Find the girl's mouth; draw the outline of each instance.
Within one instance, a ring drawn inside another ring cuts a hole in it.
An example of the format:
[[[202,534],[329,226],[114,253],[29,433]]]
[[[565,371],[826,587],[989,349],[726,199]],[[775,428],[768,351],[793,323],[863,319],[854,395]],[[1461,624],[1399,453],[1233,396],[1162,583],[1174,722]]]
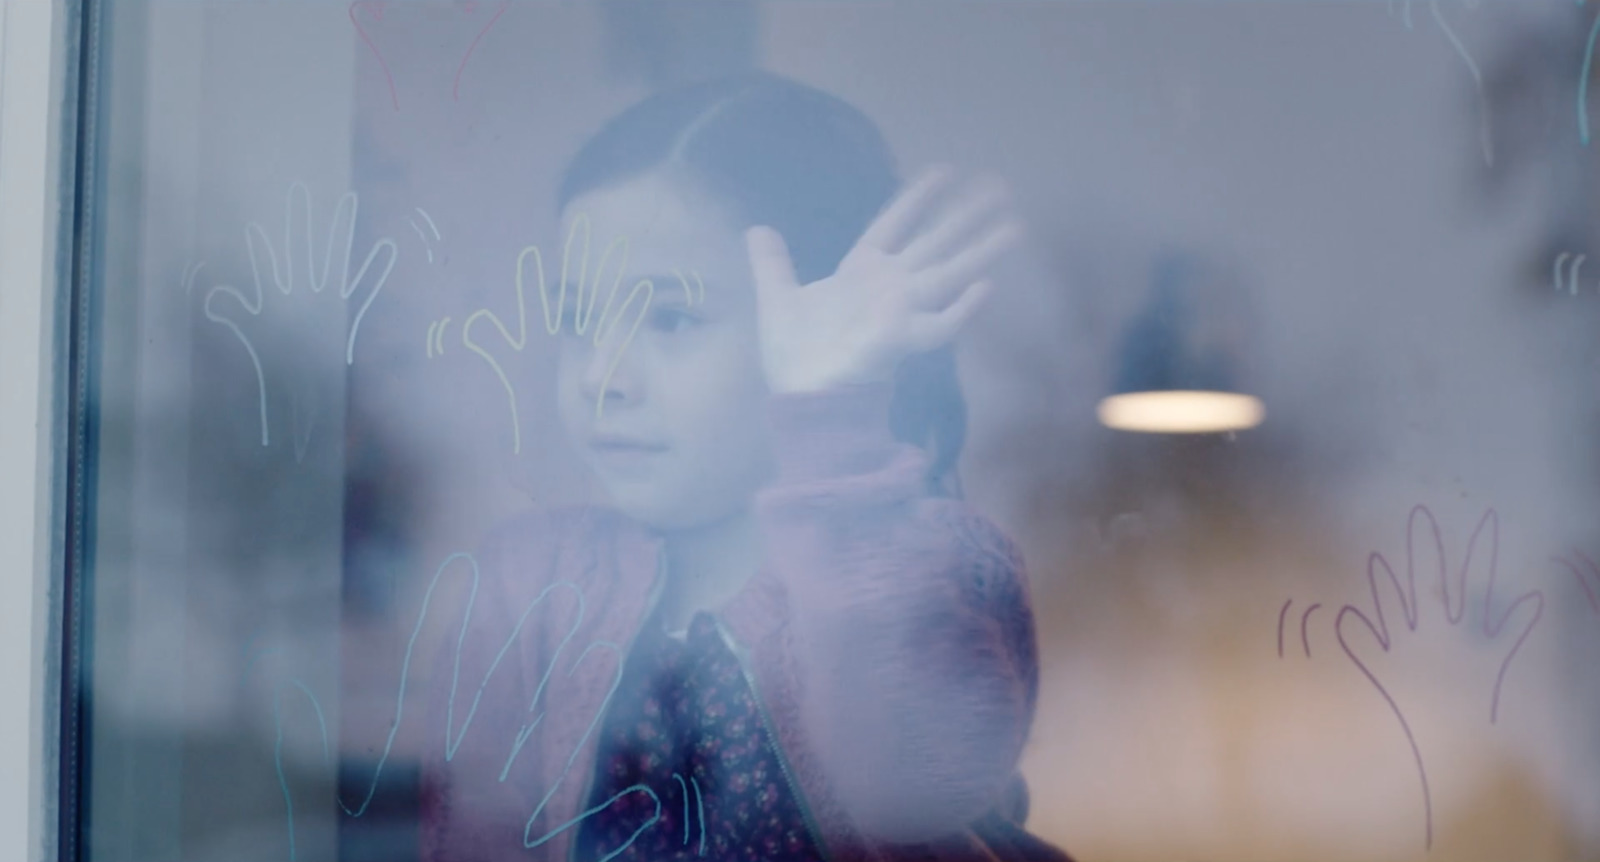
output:
[[[597,435],[591,439],[589,448],[598,462],[609,469],[631,470],[640,468],[654,460],[659,455],[667,451],[666,446],[633,438]]]
[[[598,434],[590,436],[590,446],[597,451],[629,451],[656,452],[666,450],[666,445],[649,441],[642,438],[611,434]]]

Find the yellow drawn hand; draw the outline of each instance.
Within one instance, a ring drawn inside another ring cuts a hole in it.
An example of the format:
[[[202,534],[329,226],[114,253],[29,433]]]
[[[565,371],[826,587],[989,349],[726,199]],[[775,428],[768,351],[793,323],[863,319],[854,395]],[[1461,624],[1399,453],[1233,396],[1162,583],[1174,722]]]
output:
[[[311,391],[316,380],[332,376],[339,352],[345,365],[351,365],[362,320],[382,290],[398,259],[396,241],[384,236],[373,243],[355,273],[351,275],[359,202],[355,192],[346,192],[336,205],[322,245],[319,268],[310,189],[296,180],[287,190],[281,245],[256,221],[245,228],[245,249],[252,269],[248,293],[228,284],[215,284],[205,293],[202,310],[208,320],[229,330],[245,349],[254,369],[257,385],[262,446],[269,446],[268,381],[256,343],[244,327],[262,327],[255,337],[309,337],[309,351],[297,347],[293,354],[280,351],[281,372],[285,377],[296,363],[307,364],[295,380],[284,381],[293,414],[290,425],[296,425],[302,401],[315,419],[316,403]],[[348,317],[348,329],[338,345],[326,344],[305,330],[306,313],[313,318]],[[294,427],[297,461],[303,457],[305,442],[299,439],[299,429]],[[356,297],[353,316],[343,306]],[[199,266],[185,275],[188,281],[198,274]],[[249,323],[267,317],[268,323]]]
[[[608,243],[590,275],[591,222],[586,214],[579,214],[574,220],[563,249],[560,280],[553,305],[542,254],[538,246],[526,246],[518,256],[515,277],[515,326],[509,326],[494,311],[482,307],[467,317],[462,327],[462,344],[488,364],[504,390],[511,419],[513,453],[521,454],[520,415],[515,391],[500,360],[474,337],[473,326],[482,320],[494,328],[503,344],[518,354],[526,348],[528,332],[525,295],[530,257],[538,280],[538,290],[547,334],[558,335],[565,319],[569,285],[574,293],[572,323],[575,336],[591,335],[596,346],[609,339],[632,308],[632,324],[606,370],[607,383],[648,312],[654,293],[654,283],[648,278],[637,281],[619,305],[617,299],[627,268],[629,245],[626,237],[619,237]],[[601,282],[614,255],[618,257],[610,290],[596,317]],[[686,277],[676,274],[691,301],[694,294]],[[598,417],[604,402],[604,397],[597,398],[596,411]],[[582,247],[575,255],[574,245],[581,235]],[[700,300],[705,299],[703,282],[699,286]]]

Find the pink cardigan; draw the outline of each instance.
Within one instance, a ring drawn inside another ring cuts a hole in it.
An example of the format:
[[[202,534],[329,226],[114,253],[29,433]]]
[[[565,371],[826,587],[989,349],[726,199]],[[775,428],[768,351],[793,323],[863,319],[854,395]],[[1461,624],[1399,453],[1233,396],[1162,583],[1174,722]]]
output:
[[[925,860],[993,859],[969,824],[993,816],[1013,779],[1035,708],[1038,674],[1035,636],[1024,566],[1015,547],[997,527],[957,501],[928,496],[923,479],[927,456],[888,433],[888,385],[861,385],[817,393],[774,396],[767,406],[779,464],[776,478],[755,500],[769,557],[759,572],[716,615],[761,702],[790,785],[802,800],[813,835],[835,861],[908,859],[914,843]],[[566,861],[588,788],[602,712],[623,658],[651,603],[663,541],[647,528],[609,509],[575,508],[517,518],[493,530],[477,558],[480,574],[470,615],[448,648],[432,681],[421,816],[422,859],[429,862]]]

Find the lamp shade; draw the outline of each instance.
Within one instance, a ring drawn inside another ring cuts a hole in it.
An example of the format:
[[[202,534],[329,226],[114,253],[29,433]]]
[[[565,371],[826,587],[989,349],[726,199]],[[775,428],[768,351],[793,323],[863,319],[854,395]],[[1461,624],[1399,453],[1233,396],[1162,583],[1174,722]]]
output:
[[[1237,390],[1243,339],[1235,334],[1244,327],[1240,321],[1226,319],[1243,311],[1227,302],[1207,303],[1214,274],[1191,253],[1168,253],[1157,260],[1149,300],[1125,330],[1119,343],[1113,392],[1101,401],[1097,412],[1102,423],[1117,430],[1151,433],[1213,433],[1249,429],[1264,420],[1265,409],[1259,398]]]

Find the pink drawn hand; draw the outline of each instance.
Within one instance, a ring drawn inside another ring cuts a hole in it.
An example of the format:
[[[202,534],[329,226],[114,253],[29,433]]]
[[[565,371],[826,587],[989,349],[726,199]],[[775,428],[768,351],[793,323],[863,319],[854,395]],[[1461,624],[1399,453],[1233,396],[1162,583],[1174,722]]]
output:
[[[1487,510],[1470,536],[1460,567],[1452,573],[1438,522],[1426,505],[1413,507],[1408,518],[1406,565],[1402,579],[1381,552],[1373,552],[1368,559],[1367,581],[1371,597],[1370,608],[1346,603],[1333,618],[1334,630],[1343,655],[1374,688],[1401,727],[1414,761],[1423,794],[1425,845],[1430,850],[1433,842],[1432,792],[1418,737],[1394,693],[1405,689],[1482,684],[1486,690],[1489,724],[1497,723],[1506,678],[1512,662],[1541,619],[1546,601],[1541,590],[1524,591],[1500,610],[1496,601],[1499,517],[1493,509]],[[1296,647],[1290,600],[1279,612],[1278,647],[1280,656]],[[1311,658],[1310,624],[1321,604],[1312,604],[1298,615],[1299,649]],[[1426,592],[1419,598],[1417,584],[1420,571]],[[1452,715],[1452,724],[1460,725],[1459,716]],[[1518,615],[1525,604],[1533,610]],[[1382,582],[1393,589],[1379,590]]]
[[[454,18],[457,22],[466,21],[466,30],[474,35],[455,66],[452,88],[452,99],[458,101],[462,76],[469,62],[483,40],[510,5],[510,0],[501,0],[488,4],[467,0],[452,5]],[[399,110],[398,88],[389,62],[374,40],[374,33],[384,24],[386,15],[392,10],[386,0],[356,0],[349,5],[348,14],[356,33],[375,58],[385,78],[395,111]]]

